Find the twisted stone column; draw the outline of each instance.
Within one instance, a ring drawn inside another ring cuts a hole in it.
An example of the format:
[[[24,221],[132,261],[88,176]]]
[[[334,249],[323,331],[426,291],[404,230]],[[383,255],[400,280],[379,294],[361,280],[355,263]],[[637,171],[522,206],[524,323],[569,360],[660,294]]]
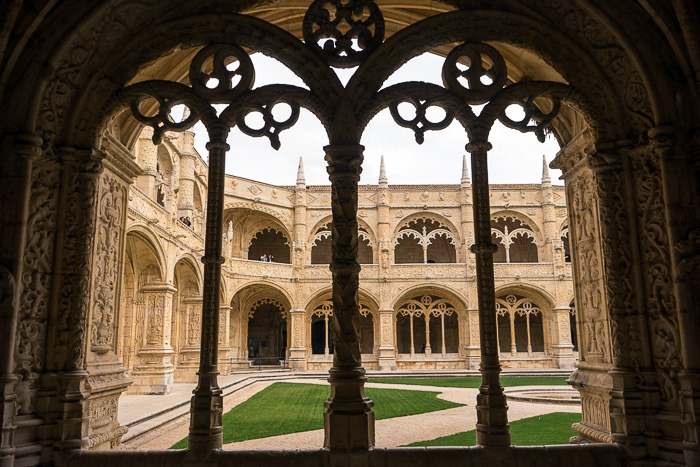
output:
[[[222,417],[223,409],[223,397],[217,381],[218,371],[217,367],[218,349],[220,290],[221,278],[221,266],[224,260],[222,253],[223,210],[224,200],[225,156],[230,147],[225,143],[229,128],[223,124],[210,130],[210,142],[206,144],[209,152],[209,185],[205,239],[204,274],[200,365],[198,373],[198,384],[194,391],[191,401],[188,451],[205,452],[221,448],[223,441]]]
[[[364,147],[360,145],[331,145],[325,147],[332,190],[331,206],[333,219],[332,238],[332,259],[330,267],[332,273],[333,329],[334,351],[333,366],[330,370],[331,395],[325,404],[324,424],[325,434],[324,447],[333,451],[345,452],[367,450],[374,447],[374,414],[371,408],[374,404],[364,394],[365,371],[361,364],[359,332],[360,324],[358,287],[360,266],[357,260],[358,242],[358,224],[357,220],[358,188]]]
[[[487,155],[492,145],[484,140],[467,144],[466,149],[471,155],[471,163],[474,181],[472,186],[475,241],[470,250],[476,255],[476,268],[479,316],[479,328],[481,351],[481,360],[480,369],[482,376],[482,382],[477,399],[477,424],[476,441],[479,446],[510,446],[510,439],[506,400],[499,378],[501,368],[498,355],[493,258],[497,248],[491,241],[490,214]]]

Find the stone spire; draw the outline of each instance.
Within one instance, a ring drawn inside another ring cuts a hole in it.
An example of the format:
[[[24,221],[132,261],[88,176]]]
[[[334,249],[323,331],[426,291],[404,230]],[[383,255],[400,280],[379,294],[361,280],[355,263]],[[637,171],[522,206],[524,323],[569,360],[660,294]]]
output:
[[[543,185],[548,184],[546,185],[551,185],[551,178],[549,172],[549,170],[545,155],[543,155],[543,159],[542,178],[542,183]]]
[[[461,184],[464,188],[470,184],[470,179],[468,167],[467,162],[466,155],[463,156],[462,176],[461,180]]]
[[[378,182],[381,187],[387,187],[388,185],[388,179],[386,173],[384,160],[384,156],[382,154],[381,158],[379,179]]]
[[[305,179],[303,160],[303,157],[300,156],[299,161],[296,184],[297,184],[297,187],[305,187],[306,184]]]

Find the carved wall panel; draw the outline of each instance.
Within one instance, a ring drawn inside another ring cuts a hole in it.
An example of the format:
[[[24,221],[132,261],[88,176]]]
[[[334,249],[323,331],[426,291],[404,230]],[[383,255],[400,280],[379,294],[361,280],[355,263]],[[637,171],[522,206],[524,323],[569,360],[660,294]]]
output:
[[[678,373],[683,369],[676,301],[674,294],[669,249],[660,166],[657,159],[650,155],[634,159],[634,166],[637,189],[637,216],[639,223],[641,249],[643,253],[643,278],[645,285],[648,327],[651,339],[651,347],[653,363],[657,374],[662,406],[666,408],[679,409],[679,388]],[[637,342],[638,353],[641,353],[641,343]]]
[[[598,209],[593,174],[589,169],[582,169],[567,185],[567,195],[570,201],[570,216],[572,220],[573,250],[576,260],[575,285],[577,297],[577,309],[580,313],[585,330],[585,340],[581,347],[581,359],[595,363],[611,363],[611,352],[604,289],[600,237],[600,230],[598,226]]]
[[[124,232],[125,210],[127,199],[127,190],[125,184],[113,175],[106,173],[100,180],[98,199],[98,213],[96,231],[95,258],[95,272],[93,280],[93,295],[92,314],[90,326],[91,338],[91,351],[101,354],[116,350],[114,341],[116,324],[115,313],[118,307],[118,299],[120,287],[119,266],[123,254],[122,249]]]
[[[44,358],[52,276],[57,214],[58,190],[60,171],[56,165],[45,158],[36,162],[33,170],[25,250],[23,274],[20,283],[19,317],[16,340],[15,361],[15,372],[20,378],[15,387],[19,414],[33,413],[39,376],[45,367]]]

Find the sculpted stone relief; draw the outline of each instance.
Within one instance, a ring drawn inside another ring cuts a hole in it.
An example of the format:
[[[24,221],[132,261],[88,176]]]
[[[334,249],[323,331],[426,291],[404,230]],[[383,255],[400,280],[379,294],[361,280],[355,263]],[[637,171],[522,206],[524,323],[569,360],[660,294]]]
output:
[[[658,384],[661,392],[661,401],[664,406],[676,406],[679,402],[679,387],[678,374],[684,366],[681,352],[676,300],[674,295],[670,259],[668,249],[668,241],[660,167],[657,159],[651,156],[635,159],[634,165],[638,190],[637,194],[638,218],[640,222],[641,248],[644,254],[644,278],[647,297],[647,314],[652,342],[653,361],[659,380]]]
[[[99,210],[97,224],[96,257],[96,272],[93,286],[94,292],[91,327],[91,350],[98,353],[104,353],[113,349],[114,344],[115,310],[115,294],[117,290],[121,241],[123,234],[122,219],[124,207],[126,203],[126,190],[122,183],[112,176],[106,176],[102,178],[99,199]]]
[[[59,173],[57,166],[46,159],[36,162],[33,172],[31,191],[24,260],[24,270],[20,284],[19,318],[16,338],[15,373],[20,377],[15,387],[19,414],[33,414],[39,375],[45,367],[46,330],[50,304],[51,274],[53,267],[54,244],[57,212]]]
[[[602,268],[600,254],[601,248],[598,241],[599,233],[597,220],[596,197],[594,190],[593,174],[589,171],[584,170],[568,185],[568,195],[571,203],[572,221],[576,259],[575,263],[577,270],[577,282],[576,286],[579,298],[579,309],[586,332],[584,334],[586,340],[581,349],[582,359],[593,362],[610,362],[610,352],[606,319],[606,311],[604,307],[602,287]]]

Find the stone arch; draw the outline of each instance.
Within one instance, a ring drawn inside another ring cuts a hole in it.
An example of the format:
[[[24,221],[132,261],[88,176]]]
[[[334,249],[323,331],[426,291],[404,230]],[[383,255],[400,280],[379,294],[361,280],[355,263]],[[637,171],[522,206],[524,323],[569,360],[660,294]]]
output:
[[[497,42],[510,36],[516,36],[515,31],[521,29],[532,30],[532,34],[521,34],[509,39],[514,43],[526,49],[539,51],[547,63],[552,63],[566,69],[565,78],[579,89],[588,92],[590,101],[595,102],[604,97],[601,101],[614,101],[614,89],[610,90],[607,95],[600,96],[600,91],[586,85],[581,78],[577,79],[576,72],[585,69],[591,70],[586,76],[594,75],[596,82],[609,84],[608,79],[618,84],[622,78],[608,75],[603,71],[605,66],[595,62],[597,58],[576,44],[576,40],[570,38],[560,31],[542,21],[537,21],[523,14],[492,11],[474,10],[470,11],[446,13],[430,19],[430,23],[438,23],[442,22],[454,24],[453,28],[470,32],[470,34],[450,34],[442,40],[455,42],[459,40],[469,40],[475,36],[484,40]],[[135,34],[131,42],[143,43],[150,42],[149,37],[158,36],[166,51],[176,44],[170,45],[169,36],[180,37],[180,43],[196,44],[202,41],[201,36],[209,36],[209,40],[216,40],[216,30],[223,31],[227,22],[232,22],[230,17],[224,19],[225,15],[220,15],[216,18],[221,24],[210,24],[211,31],[195,30],[184,30],[177,22],[149,28],[145,34]],[[137,48],[129,43],[128,45],[122,44],[122,53],[133,57],[131,62],[126,62],[121,66],[130,70],[137,70],[136,62],[141,65],[153,60],[153,52],[149,51],[148,55],[137,52]],[[611,116],[603,109],[598,109],[597,113],[609,116],[601,120],[612,122],[624,122],[619,108],[616,116]],[[630,72],[636,75],[636,82],[642,81],[639,77],[640,71],[643,73],[650,68],[644,67],[637,68],[630,66]],[[601,26],[587,11],[576,11],[573,15],[586,17],[589,21]],[[396,60],[387,60],[387,56],[381,56],[376,59],[386,62],[387,68],[392,68]],[[70,49],[71,40],[67,36],[62,49],[67,53]],[[79,105],[75,115],[80,114],[94,116]],[[663,99],[655,103],[654,108],[662,109],[668,106],[663,104]],[[642,93],[641,104],[649,107],[646,94]],[[52,120],[60,122],[73,119],[62,116],[58,116]],[[399,42],[402,38],[400,32],[389,38],[388,43],[393,37]],[[106,68],[104,73],[115,78],[114,71]],[[103,81],[96,85],[109,89],[110,85]],[[580,43],[589,44],[588,38],[580,37]],[[573,62],[566,57],[580,57],[578,62]],[[482,21],[488,24],[487,28],[478,21],[486,18],[491,21]],[[601,135],[607,129],[602,125],[597,125],[601,130]],[[626,131],[617,130],[616,135],[623,135]],[[51,89],[57,84],[47,84],[47,88]],[[625,57],[627,65],[631,65],[629,57]],[[194,21],[193,12],[189,10],[190,18]],[[602,29],[609,34],[608,28],[606,24]],[[123,77],[115,82],[126,82]],[[623,54],[629,48],[620,48]],[[115,14],[112,12],[103,11],[103,14]],[[93,87],[91,95],[97,95]],[[619,89],[624,89],[624,85],[618,85]],[[134,24],[135,31],[140,28]],[[386,78],[382,75],[380,83]],[[74,60],[67,60],[71,65]],[[62,55],[58,51],[57,58]],[[70,91],[71,95],[78,92]],[[562,14],[558,11],[552,14]],[[647,56],[646,61],[652,61]],[[666,95],[672,95],[671,90]],[[444,15],[451,15],[449,19]],[[172,31],[170,35],[165,31]],[[669,113],[666,117],[673,117]],[[582,31],[577,32],[583,36]],[[59,66],[57,74],[61,71]]]
[[[429,358],[434,354],[440,354],[445,357],[447,353],[458,353],[462,344],[463,322],[466,315],[466,308],[465,303],[460,297],[443,287],[418,286],[403,293],[393,308],[396,348],[397,352],[401,354],[425,354],[425,358]]]
[[[330,224],[332,220],[331,216],[327,216],[316,223],[311,231],[309,236],[310,256],[310,264],[329,264],[331,259],[331,235]],[[375,248],[377,244],[374,233],[368,223],[358,217],[358,261],[362,264],[373,264],[375,261]]]
[[[202,284],[203,278],[203,273],[201,265],[201,261],[191,252],[184,252],[175,258],[174,264],[176,265],[181,262],[187,263],[188,265],[195,273],[199,284]]]
[[[231,232],[232,238],[227,238],[227,245],[225,249],[230,252],[230,256],[234,258],[258,260],[264,254],[273,254],[276,258],[276,262],[291,263],[291,235],[286,223],[280,221],[281,215],[270,209],[259,209],[243,203],[229,203],[224,213],[224,232]],[[239,208],[232,207],[239,204],[244,205]]]
[[[544,242],[539,226],[529,216],[513,211],[502,211],[491,214],[491,235],[492,241],[498,248],[494,255],[494,262],[509,263],[538,262],[542,257]]]
[[[452,263],[457,262],[457,247],[460,240],[456,229],[452,223],[441,215],[428,212],[412,213],[400,221],[394,231],[393,241],[394,251],[394,260],[395,264],[406,263]]]
[[[284,353],[292,337],[291,320],[289,314],[292,308],[292,302],[286,290],[273,283],[266,281],[252,281],[241,286],[232,294],[231,303],[231,315],[229,333],[229,343],[233,353],[243,360],[263,358],[266,364],[277,364],[284,347]]]
[[[307,351],[309,355],[318,354],[333,354],[333,347],[331,339],[332,295],[331,287],[324,287],[313,294],[304,307],[306,311],[308,332],[307,343]],[[369,354],[376,353],[379,343],[379,302],[376,296],[367,289],[359,288],[360,301],[360,350],[362,354]],[[329,326],[327,332],[325,328],[326,323]]]
[[[409,287],[401,292],[392,302],[391,306],[394,310],[400,302],[413,295],[417,295],[423,292],[435,292],[446,296],[458,303],[458,305],[462,310],[466,310],[468,305],[468,299],[460,292],[456,289],[448,285],[435,282],[428,282]]]
[[[394,239],[401,229],[402,228],[408,226],[408,224],[418,219],[431,219],[436,221],[445,226],[452,234],[457,243],[461,242],[461,238],[459,235],[459,229],[454,224],[454,223],[441,214],[429,211],[418,211],[410,214],[399,220],[394,230],[393,235]]]
[[[550,294],[541,288],[533,285],[508,284],[497,288],[496,293],[499,344],[502,353],[510,352],[514,355],[525,352],[529,355],[538,352],[551,353],[552,340],[550,335],[552,312],[555,302]]]
[[[167,280],[169,271],[170,269],[167,263],[167,255],[165,255],[163,248],[158,238],[147,226],[137,224],[129,226],[126,236],[128,244],[129,242],[129,237],[136,238],[143,242],[148,248],[148,250],[153,256],[154,261],[157,265],[161,280]],[[138,268],[134,268],[134,272],[138,275]],[[128,245],[127,245],[127,253],[129,250]]]

